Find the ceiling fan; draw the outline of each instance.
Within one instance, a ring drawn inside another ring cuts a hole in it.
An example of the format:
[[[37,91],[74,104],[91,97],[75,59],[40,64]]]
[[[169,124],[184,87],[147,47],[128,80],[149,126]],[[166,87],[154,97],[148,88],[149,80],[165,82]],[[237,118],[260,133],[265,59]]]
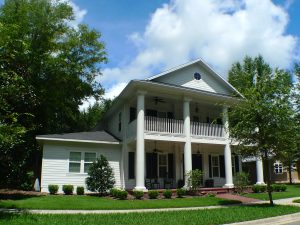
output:
[[[165,100],[161,98],[156,96],[156,97],[153,98],[155,103],[156,106],[158,103],[165,103]]]
[[[156,141],[154,141],[154,144],[155,146],[153,150],[153,153],[157,153],[157,152],[161,153],[162,151],[157,149],[156,145]]]

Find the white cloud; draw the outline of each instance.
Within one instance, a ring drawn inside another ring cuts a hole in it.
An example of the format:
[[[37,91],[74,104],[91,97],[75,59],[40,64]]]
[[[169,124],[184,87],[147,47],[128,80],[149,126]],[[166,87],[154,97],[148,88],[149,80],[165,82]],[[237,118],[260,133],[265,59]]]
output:
[[[143,33],[133,33],[130,38],[137,48],[138,53],[134,60],[125,67],[109,68],[103,70],[103,76],[99,79],[107,86],[115,85],[114,90],[114,95],[123,88],[122,84],[127,82],[132,79],[141,79],[147,76],[152,75],[153,71],[163,70],[186,62],[196,58],[201,57],[225,77],[229,68],[233,62],[243,59],[246,54],[250,56],[256,56],[260,54],[274,67],[278,66],[282,68],[288,68],[296,57],[297,38],[291,35],[286,34],[286,30],[289,18],[285,7],[274,4],[271,0],[203,0],[199,1],[191,0],[174,0],[164,5],[153,13]],[[288,0],[286,6],[293,1]]]
[[[122,90],[126,87],[127,83],[126,82],[122,82],[120,83],[116,83],[118,84],[114,85],[105,92],[104,97],[106,99],[113,99],[119,95]]]

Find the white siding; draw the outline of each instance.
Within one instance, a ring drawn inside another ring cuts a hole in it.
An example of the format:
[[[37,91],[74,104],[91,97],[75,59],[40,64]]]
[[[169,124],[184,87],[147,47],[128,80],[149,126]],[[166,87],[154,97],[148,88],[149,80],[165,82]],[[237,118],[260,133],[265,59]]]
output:
[[[153,80],[155,81],[172,84],[187,87],[210,92],[224,94],[230,94],[230,92],[228,88],[224,87],[224,83],[214,78],[216,77],[196,63],[185,68],[171,72],[171,73],[155,79]],[[201,79],[199,80],[195,80],[194,77],[194,73],[197,72],[201,74]]]
[[[62,185],[66,184],[70,184],[74,185],[74,192],[77,186],[85,186],[85,179],[87,176],[87,174],[81,173],[69,173],[69,155],[70,151],[91,152],[96,152],[98,158],[102,153],[108,160],[110,165],[113,169],[115,177],[116,182],[115,187],[121,187],[120,171],[121,149],[121,145],[87,144],[84,145],[75,143],[65,144],[57,142],[56,144],[49,144],[45,143],[43,149],[42,169],[41,182],[41,192],[48,192],[48,184],[54,184],[59,185],[59,192],[62,193]]]
[[[120,139],[122,139],[123,134],[122,132],[124,128],[125,127],[122,127],[120,132],[118,129],[119,121],[119,112],[120,114],[121,110],[119,110],[114,113],[115,114],[110,115],[108,121],[105,123],[107,123],[107,127],[108,131],[109,132],[115,136],[116,137]],[[123,118],[123,115],[122,116]]]

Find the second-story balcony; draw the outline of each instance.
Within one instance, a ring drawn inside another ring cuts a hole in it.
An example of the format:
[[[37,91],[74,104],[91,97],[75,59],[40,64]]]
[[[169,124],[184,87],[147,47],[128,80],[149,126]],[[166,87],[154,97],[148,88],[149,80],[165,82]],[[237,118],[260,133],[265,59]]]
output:
[[[184,121],[179,119],[162,118],[147,116],[145,116],[145,132],[153,133],[170,134],[183,135],[184,133]],[[191,136],[214,137],[224,137],[224,129],[223,125],[217,124],[204,123],[193,121],[191,121],[190,129],[191,135]],[[129,124],[129,132],[131,135],[135,134],[136,126],[136,119]]]

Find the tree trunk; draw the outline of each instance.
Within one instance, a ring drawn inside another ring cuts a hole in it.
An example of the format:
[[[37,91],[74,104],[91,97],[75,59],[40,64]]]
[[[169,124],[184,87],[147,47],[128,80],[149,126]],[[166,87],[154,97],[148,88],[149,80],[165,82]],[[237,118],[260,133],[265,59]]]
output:
[[[267,190],[269,198],[270,204],[272,206],[274,206],[273,198],[272,198],[271,181],[271,172],[270,161],[268,156],[268,152],[266,151],[265,151],[263,159],[265,166],[265,170],[263,170],[267,172],[265,172],[267,184]]]
[[[292,180],[292,164],[293,163],[289,162],[288,170],[289,176],[289,183],[292,184],[293,183]]]

